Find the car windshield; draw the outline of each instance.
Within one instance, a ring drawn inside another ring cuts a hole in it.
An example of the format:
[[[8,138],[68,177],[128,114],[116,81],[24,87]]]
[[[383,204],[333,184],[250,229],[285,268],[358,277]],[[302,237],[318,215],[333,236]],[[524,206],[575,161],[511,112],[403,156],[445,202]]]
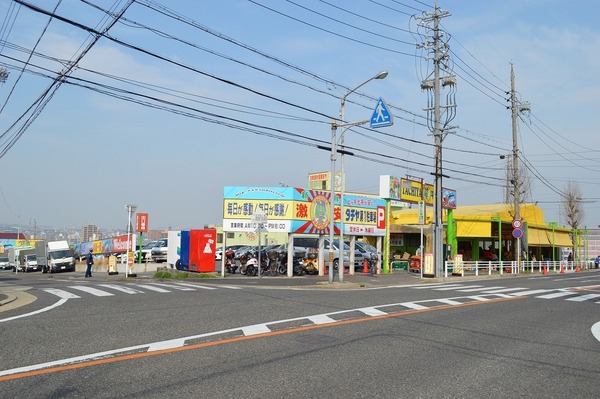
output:
[[[58,259],[62,258],[71,257],[71,252],[72,251],[64,249],[66,250],[51,251],[50,253],[50,257],[53,259]]]
[[[148,243],[143,246],[143,249],[152,249],[156,244],[157,243],[153,241]]]

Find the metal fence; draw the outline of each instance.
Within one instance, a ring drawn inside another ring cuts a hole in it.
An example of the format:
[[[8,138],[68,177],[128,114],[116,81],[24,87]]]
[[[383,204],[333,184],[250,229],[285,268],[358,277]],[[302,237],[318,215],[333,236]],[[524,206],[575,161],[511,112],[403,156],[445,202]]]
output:
[[[450,275],[459,276],[467,276],[494,275],[526,273],[537,273],[541,274],[575,272],[584,269],[590,269],[589,263],[578,261],[521,261],[519,265],[516,261],[465,261],[461,262],[449,261],[445,261],[444,276],[447,277]]]

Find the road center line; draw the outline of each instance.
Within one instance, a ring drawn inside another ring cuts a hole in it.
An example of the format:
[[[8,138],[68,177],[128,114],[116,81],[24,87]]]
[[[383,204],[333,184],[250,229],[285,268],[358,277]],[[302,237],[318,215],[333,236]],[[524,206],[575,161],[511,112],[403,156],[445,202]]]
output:
[[[201,338],[225,334],[233,332],[243,332],[244,328],[248,328],[256,325],[235,328],[187,337],[123,348],[38,364],[0,371],[0,382],[69,370],[77,369],[158,355],[196,349],[266,337],[288,334],[322,328],[326,328],[387,318],[397,317],[443,310],[522,299],[526,297],[511,297],[505,298],[490,299],[484,302],[477,301],[452,305],[444,305],[431,308],[406,310],[377,316],[369,316],[298,327],[240,336],[196,344],[184,345],[185,340]],[[280,320],[276,322],[263,323],[259,326],[265,326],[283,322],[289,320]],[[290,320],[311,319],[311,316],[288,319]],[[135,354],[131,351],[140,351]]]

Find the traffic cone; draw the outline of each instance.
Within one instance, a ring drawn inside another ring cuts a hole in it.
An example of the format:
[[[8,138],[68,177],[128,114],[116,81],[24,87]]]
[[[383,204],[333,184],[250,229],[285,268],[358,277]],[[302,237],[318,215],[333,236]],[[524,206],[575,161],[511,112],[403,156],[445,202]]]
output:
[[[580,268],[579,265],[576,265],[575,272],[580,272]]]
[[[367,273],[369,272],[368,263],[367,259],[364,259],[363,266],[363,273]]]
[[[543,269],[543,273],[544,275],[548,274],[548,269],[546,264]]]
[[[564,265],[562,262],[560,265],[560,273],[565,273],[564,266]]]

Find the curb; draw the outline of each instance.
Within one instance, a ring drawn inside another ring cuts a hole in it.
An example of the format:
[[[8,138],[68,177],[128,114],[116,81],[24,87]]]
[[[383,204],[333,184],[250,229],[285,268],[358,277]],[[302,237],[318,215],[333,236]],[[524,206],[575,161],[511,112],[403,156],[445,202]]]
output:
[[[10,303],[16,300],[17,298],[17,296],[13,294],[0,294],[0,298],[5,297],[2,299],[0,299],[0,306],[2,306]]]

